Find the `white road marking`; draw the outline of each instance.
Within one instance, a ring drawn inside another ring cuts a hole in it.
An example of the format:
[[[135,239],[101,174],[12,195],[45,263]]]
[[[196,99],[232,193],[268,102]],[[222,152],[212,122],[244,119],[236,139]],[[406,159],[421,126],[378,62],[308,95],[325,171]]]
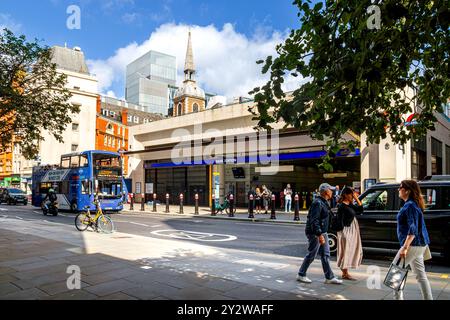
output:
[[[0,208],[0,211],[8,211],[8,209]]]
[[[211,233],[207,233],[191,231],[183,230],[158,230],[151,232],[151,234],[178,239],[188,240],[192,240],[206,242],[215,242],[232,241],[237,239],[237,237],[232,235],[217,234]]]
[[[162,225],[154,225],[149,227],[152,227],[150,228],[162,227]]]
[[[41,212],[36,211],[32,211],[32,212],[37,214],[41,214]]]
[[[150,226],[148,225],[134,222],[130,222],[128,223],[141,226],[148,227]]]
[[[24,219],[18,216],[16,216],[14,217],[20,220],[24,220]]]

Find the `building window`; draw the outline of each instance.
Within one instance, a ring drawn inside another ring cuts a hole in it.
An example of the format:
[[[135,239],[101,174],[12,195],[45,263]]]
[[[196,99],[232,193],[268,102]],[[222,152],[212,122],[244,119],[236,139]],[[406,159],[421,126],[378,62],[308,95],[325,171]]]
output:
[[[145,118],[143,121],[144,125],[145,124],[149,123],[149,119]]]
[[[177,107],[177,116],[181,116],[182,114],[182,105],[180,102]]]
[[[112,124],[108,124],[106,128],[106,132],[109,134],[114,134],[114,129]]]
[[[107,117],[109,114],[109,110],[103,109],[102,110],[102,115]]]
[[[113,137],[112,140],[112,147],[115,147],[115,144],[116,138]]]
[[[110,117],[114,118],[116,115],[117,114],[113,111],[110,111]]]
[[[432,175],[441,175],[442,173],[442,142],[441,142],[434,138],[431,138],[431,167]]]
[[[71,149],[72,152],[76,152],[78,149],[78,145],[76,144],[72,144]]]
[[[412,179],[417,180],[421,180],[427,175],[426,144],[426,137],[421,138],[412,141],[411,152],[411,168],[412,172],[411,173]]]
[[[195,113],[199,111],[199,107],[197,103],[194,103],[193,108],[193,112]]]
[[[75,123],[72,123],[72,130],[74,131],[78,131],[79,129],[79,124]]]
[[[138,125],[139,121],[139,117],[135,116],[133,118],[134,123],[137,123]]]
[[[107,144],[107,137],[105,134],[104,139],[104,146],[108,145]]]

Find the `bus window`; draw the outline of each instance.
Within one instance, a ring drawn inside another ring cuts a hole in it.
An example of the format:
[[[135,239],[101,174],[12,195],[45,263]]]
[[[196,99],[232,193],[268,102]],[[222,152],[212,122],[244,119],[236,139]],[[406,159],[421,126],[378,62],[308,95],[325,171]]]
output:
[[[70,157],[66,157],[61,159],[61,168],[64,169],[69,169],[70,167]]]
[[[82,167],[87,167],[89,163],[88,164],[88,159],[86,155],[81,155],[80,157],[80,161],[79,166]]]
[[[39,193],[41,194],[45,193],[44,194],[48,193],[48,191],[52,186],[52,184],[50,183],[41,183],[39,186]]]
[[[67,195],[69,194],[69,181],[62,181],[64,182],[60,182],[60,186],[59,190],[61,191],[60,193]]]
[[[78,168],[80,165],[80,160],[79,156],[73,156],[72,155],[70,164],[71,168]]]
[[[89,194],[87,195],[91,194],[91,181],[87,180],[83,180],[85,181],[82,181],[82,194]]]

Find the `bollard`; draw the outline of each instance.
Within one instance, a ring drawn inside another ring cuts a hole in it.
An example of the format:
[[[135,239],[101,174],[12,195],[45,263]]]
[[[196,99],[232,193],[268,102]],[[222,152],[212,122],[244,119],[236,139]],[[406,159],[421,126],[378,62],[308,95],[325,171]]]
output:
[[[212,194],[212,203],[211,212],[211,216],[216,216],[215,205],[215,196],[216,195]]]
[[[234,198],[233,194],[230,194],[229,199],[229,217],[234,217]]]
[[[276,212],[275,214],[276,206],[276,197],[273,193],[272,195],[272,203],[271,214],[270,219],[274,220],[275,218],[276,220]]]
[[[300,220],[299,213],[299,197],[297,193],[294,198],[294,221],[298,221]]]
[[[145,211],[145,194],[141,194],[141,211]]]
[[[132,192],[130,195],[130,209],[128,210],[133,211],[134,209],[134,195]]]
[[[250,219],[254,219],[254,213],[253,206],[254,198],[253,194],[250,194],[249,197],[249,207],[248,212],[249,210],[249,214],[248,218]]]
[[[183,201],[184,197],[182,193],[181,193],[179,197],[180,199],[180,207],[179,214],[183,214],[184,213],[183,210]]]
[[[169,213],[170,212],[169,207],[169,195],[167,192],[166,197],[166,208],[165,213]]]
[[[199,195],[197,194],[195,194],[195,210],[194,214],[197,215],[199,215]]]
[[[151,212],[157,212],[156,205],[156,200],[157,196],[155,192],[153,195],[153,211]]]

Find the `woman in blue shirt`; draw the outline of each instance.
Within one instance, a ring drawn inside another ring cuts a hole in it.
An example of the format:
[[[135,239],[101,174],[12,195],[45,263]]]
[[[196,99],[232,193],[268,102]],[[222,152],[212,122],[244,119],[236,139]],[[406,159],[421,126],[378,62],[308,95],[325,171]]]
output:
[[[399,259],[405,259],[405,266],[409,266],[415,275],[421,289],[422,295],[425,300],[433,300],[431,287],[427,277],[425,268],[424,261],[431,258],[429,247],[430,242],[424,219],[423,212],[425,208],[425,204],[421,192],[420,188],[416,182],[412,180],[405,180],[401,182],[399,189],[399,197],[406,202],[397,214],[397,234],[401,247],[393,263],[397,263]],[[403,300],[403,290],[394,292],[394,297],[399,300]]]

